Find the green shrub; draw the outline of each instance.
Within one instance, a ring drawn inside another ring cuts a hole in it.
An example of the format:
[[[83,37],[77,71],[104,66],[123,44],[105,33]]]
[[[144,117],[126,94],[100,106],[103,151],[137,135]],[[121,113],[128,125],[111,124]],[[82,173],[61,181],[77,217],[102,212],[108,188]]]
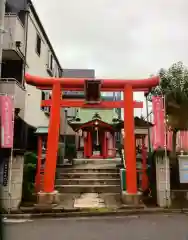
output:
[[[24,163],[23,180],[23,184],[22,197],[22,201],[24,202],[33,201],[35,198],[33,194],[34,193],[35,181],[36,170],[37,160],[37,156],[35,153],[31,152],[27,152],[24,157]]]
[[[65,152],[65,156],[70,160],[74,159],[75,157],[76,159],[76,148],[75,144],[68,144],[67,146],[66,144]]]

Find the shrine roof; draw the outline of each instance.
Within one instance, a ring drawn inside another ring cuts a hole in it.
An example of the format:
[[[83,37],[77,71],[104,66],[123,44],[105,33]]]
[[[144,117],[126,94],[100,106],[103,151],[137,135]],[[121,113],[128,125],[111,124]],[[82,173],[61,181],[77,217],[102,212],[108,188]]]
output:
[[[94,115],[92,119],[88,121],[83,121],[83,120],[79,118],[73,119],[73,120],[68,122],[69,124],[73,129],[73,130],[78,131],[80,129],[86,129],[90,128],[89,129],[97,127],[97,126],[102,128],[105,129],[111,129],[115,127],[112,120],[109,122],[103,121],[100,116],[96,114],[97,115]]]
[[[98,126],[100,126],[104,128],[110,128],[116,130],[116,131],[120,129],[124,128],[124,121],[120,119],[116,118],[110,120],[112,121],[108,122],[102,120],[104,119],[101,119],[100,115],[94,115],[92,119],[93,120],[87,121],[82,120],[84,119],[77,118],[72,120],[68,122],[71,127],[76,131],[80,129],[82,129],[86,127],[86,126],[89,127],[94,126],[95,122],[98,121]],[[135,126],[137,128],[143,128],[147,129],[153,126],[153,124],[144,120],[144,119],[137,117],[134,118]]]

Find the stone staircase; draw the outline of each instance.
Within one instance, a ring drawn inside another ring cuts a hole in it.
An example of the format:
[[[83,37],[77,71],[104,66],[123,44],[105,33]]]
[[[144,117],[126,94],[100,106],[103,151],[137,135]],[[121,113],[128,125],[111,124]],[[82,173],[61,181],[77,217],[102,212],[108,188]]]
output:
[[[59,191],[60,195],[61,206],[65,208],[75,208],[106,207],[115,208],[121,204],[120,195],[121,190],[120,187],[120,178],[119,171],[115,165],[119,163],[119,159],[105,159],[98,160],[94,159],[76,159],[74,162],[74,166],[64,166],[58,165],[56,175],[56,184],[55,189]]]
[[[100,166],[93,168],[89,167],[88,168],[86,164],[82,169],[82,167],[76,168],[72,167],[66,168],[60,168],[57,170],[58,172],[56,180],[56,184],[55,188],[60,192],[58,193],[120,193],[120,177],[118,169],[114,168],[100,168]]]

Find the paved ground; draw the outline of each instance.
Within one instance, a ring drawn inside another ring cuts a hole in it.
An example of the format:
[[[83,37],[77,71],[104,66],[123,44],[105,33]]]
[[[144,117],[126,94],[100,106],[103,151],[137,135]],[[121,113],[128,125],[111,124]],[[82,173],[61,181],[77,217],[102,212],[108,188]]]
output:
[[[85,218],[63,219],[48,219],[28,221],[25,222],[20,220],[16,222],[10,220],[6,221],[4,231],[5,229],[5,240],[18,240],[22,239],[33,240],[49,240],[51,239],[56,240],[65,239],[76,240],[80,239],[85,240],[112,240],[116,239],[121,240],[145,240],[149,239],[156,240],[188,240],[188,216],[182,215],[143,215],[139,216],[120,217],[96,218]]]

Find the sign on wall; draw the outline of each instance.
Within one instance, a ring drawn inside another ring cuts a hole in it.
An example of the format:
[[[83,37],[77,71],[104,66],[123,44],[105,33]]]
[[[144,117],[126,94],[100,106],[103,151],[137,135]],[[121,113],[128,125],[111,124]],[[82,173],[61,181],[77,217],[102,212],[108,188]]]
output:
[[[63,98],[69,97],[69,98],[73,97],[71,98],[79,97],[77,98],[83,97],[84,99],[84,92],[82,91],[83,92],[77,91],[64,91],[63,94]]]
[[[3,186],[7,186],[8,184],[8,178],[9,164],[9,158],[8,158],[4,161],[3,172],[3,181],[2,182]]]
[[[180,156],[182,155],[178,156],[179,164],[179,169],[180,183],[188,183],[188,156],[186,155],[184,155]]]
[[[14,116],[13,111],[14,110],[13,97],[11,96],[0,96],[0,114],[1,124],[1,148],[12,148],[13,146],[13,128],[14,128],[13,124],[14,124],[13,120]]]

